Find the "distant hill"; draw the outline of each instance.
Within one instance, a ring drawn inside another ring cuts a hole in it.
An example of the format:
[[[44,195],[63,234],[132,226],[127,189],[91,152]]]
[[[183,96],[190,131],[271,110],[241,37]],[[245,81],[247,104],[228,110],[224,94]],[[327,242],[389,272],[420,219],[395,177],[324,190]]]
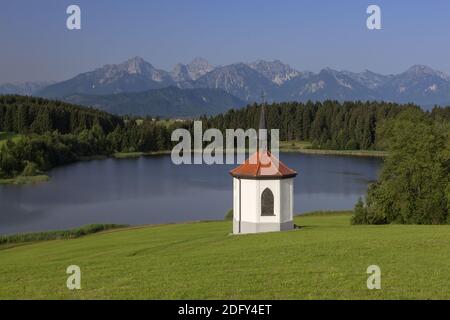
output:
[[[54,82],[46,81],[40,81],[38,82],[29,82],[9,83],[1,84],[0,87],[0,94],[9,94],[28,95],[33,95],[44,88],[49,86],[50,85],[54,84]]]
[[[64,100],[71,103],[91,106],[112,113],[122,115],[130,114],[141,116],[149,115],[165,117],[178,117],[183,118],[199,116],[204,114],[209,115],[215,115],[226,111],[230,109],[244,106],[247,103],[237,98],[222,90],[218,89],[182,89],[175,87],[168,87],[161,89],[155,89],[142,92],[132,93],[125,93],[99,96],[93,95],[76,94],[65,97]]]

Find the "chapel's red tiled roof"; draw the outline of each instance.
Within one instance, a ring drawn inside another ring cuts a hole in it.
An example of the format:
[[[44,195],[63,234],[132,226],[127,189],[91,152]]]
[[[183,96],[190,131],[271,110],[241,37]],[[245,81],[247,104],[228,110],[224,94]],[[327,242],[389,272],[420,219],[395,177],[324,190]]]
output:
[[[291,169],[274,156],[268,151],[260,151],[255,153],[251,156],[242,164],[229,172],[234,177],[238,178],[257,179],[278,179],[291,178],[296,176],[297,172]]]

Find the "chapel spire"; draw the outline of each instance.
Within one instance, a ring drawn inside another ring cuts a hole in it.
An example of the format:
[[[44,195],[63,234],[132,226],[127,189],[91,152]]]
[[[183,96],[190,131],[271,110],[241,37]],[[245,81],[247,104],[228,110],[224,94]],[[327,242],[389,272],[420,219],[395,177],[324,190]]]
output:
[[[265,103],[266,105],[265,98],[265,93],[263,90],[261,98],[261,106],[259,124],[259,130],[266,130],[266,132],[264,133],[260,131],[258,137],[258,150],[262,152],[263,151],[267,151],[268,149],[268,131],[265,113]]]

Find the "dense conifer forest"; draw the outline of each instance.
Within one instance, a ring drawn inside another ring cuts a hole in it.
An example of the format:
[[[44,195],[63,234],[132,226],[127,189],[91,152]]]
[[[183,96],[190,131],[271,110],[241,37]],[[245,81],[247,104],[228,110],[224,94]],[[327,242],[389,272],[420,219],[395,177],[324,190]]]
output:
[[[62,134],[73,133],[87,129],[91,129],[94,125],[98,125],[105,132],[109,132],[113,130],[118,126],[123,128],[124,122],[122,118],[92,108],[80,107],[59,101],[25,96],[6,95],[0,97],[0,131],[20,133],[25,134],[30,133],[43,134],[48,132],[57,131]]]
[[[271,104],[266,109],[268,127],[280,130],[280,140],[285,141],[296,140],[312,142],[314,148],[321,149],[344,150],[367,150],[374,149],[383,150],[382,142],[377,140],[376,131],[378,125],[397,116],[401,112],[408,109],[414,109],[431,119],[450,121],[450,107],[443,108],[437,107],[428,113],[421,110],[417,105],[401,105],[393,103],[377,102],[348,102],[340,103],[336,101],[324,101],[326,102],[288,103]],[[258,128],[259,116],[259,106],[255,104],[239,110],[232,110],[224,114],[209,118],[202,117],[204,128],[217,128],[223,130],[227,128]]]

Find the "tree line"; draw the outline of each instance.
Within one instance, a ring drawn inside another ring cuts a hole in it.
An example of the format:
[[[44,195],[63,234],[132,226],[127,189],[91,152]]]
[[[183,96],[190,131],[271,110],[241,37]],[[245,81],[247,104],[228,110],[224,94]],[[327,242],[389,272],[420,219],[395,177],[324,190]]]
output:
[[[109,132],[113,130],[118,126],[123,128],[124,124],[123,118],[91,108],[76,106],[59,101],[27,96],[8,95],[0,96],[0,131],[12,132],[24,134],[43,134],[48,132],[57,131],[62,134],[73,133],[77,133],[83,130],[92,128],[95,125],[100,126],[104,132]]]
[[[326,101],[319,102],[295,103],[297,102],[271,104],[266,107],[266,116],[269,129],[279,129],[280,140],[284,141],[297,140],[306,140],[312,142],[313,148],[341,150],[359,150],[382,149],[382,144],[377,141],[376,131],[377,125],[394,117],[404,110],[409,109],[414,109],[426,115],[431,119],[445,119],[450,121],[450,107],[444,108],[437,107],[427,114],[416,105],[400,105],[395,103],[379,102],[350,102]],[[242,109],[230,111],[210,118],[202,117],[203,128],[217,128],[223,131],[227,128],[258,128],[259,118],[259,105],[255,104]]]

